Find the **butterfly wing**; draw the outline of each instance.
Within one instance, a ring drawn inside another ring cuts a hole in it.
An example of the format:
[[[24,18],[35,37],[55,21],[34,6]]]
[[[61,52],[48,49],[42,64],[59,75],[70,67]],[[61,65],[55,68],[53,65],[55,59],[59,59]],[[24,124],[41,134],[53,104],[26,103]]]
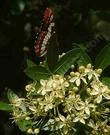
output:
[[[55,31],[55,23],[53,19],[53,12],[51,8],[46,8],[46,10],[44,12],[43,23],[41,29],[41,30],[38,35],[38,36],[35,41],[35,52],[38,57],[44,57],[46,55],[47,51],[47,44],[52,35]]]

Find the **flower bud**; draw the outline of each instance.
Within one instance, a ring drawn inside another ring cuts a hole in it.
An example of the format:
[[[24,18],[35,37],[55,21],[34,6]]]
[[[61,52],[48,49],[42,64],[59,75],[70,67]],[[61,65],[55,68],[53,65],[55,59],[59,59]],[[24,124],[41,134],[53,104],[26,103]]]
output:
[[[74,69],[75,66],[73,65],[71,65],[71,69]]]
[[[84,72],[85,68],[84,66],[80,66],[79,68],[79,72],[82,73]]]
[[[54,77],[54,79],[58,80],[57,79],[59,80],[60,79],[60,75],[56,74]]]
[[[76,92],[78,92],[78,87],[73,87],[73,90]]]
[[[76,74],[73,72],[74,71],[70,72],[70,76],[72,77]]]
[[[31,128],[27,130],[28,135],[29,134],[33,134],[33,132],[32,128]]]
[[[102,69],[98,69],[95,71],[99,74],[103,73],[102,72]]]
[[[92,66],[89,62],[89,65],[88,63],[86,67],[90,69],[92,68]]]
[[[35,128],[37,129],[34,129],[34,133],[37,134],[39,133],[39,128]]]
[[[69,83],[68,82],[64,82],[64,86],[67,87],[69,87]]]
[[[91,93],[91,89],[89,88],[87,88],[87,93],[90,94]]]
[[[110,109],[109,108],[105,108],[105,111],[108,112],[110,111]]]
[[[79,72],[75,72],[75,76],[79,76],[81,74]]]
[[[25,120],[30,120],[30,117],[26,117]]]

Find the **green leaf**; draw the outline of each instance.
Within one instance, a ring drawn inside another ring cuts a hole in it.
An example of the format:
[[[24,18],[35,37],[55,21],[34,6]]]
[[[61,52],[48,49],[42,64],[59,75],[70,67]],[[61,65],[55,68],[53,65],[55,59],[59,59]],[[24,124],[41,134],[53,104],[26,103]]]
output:
[[[103,84],[108,86],[109,89],[110,87],[110,78],[108,77],[102,77],[102,80]]]
[[[48,67],[51,72],[53,71],[56,64],[58,60],[58,47],[56,39],[56,35],[55,33],[49,41],[49,43],[47,49],[48,50],[47,53],[47,63]]]
[[[91,59],[88,54],[84,51],[80,49],[80,57],[77,63],[78,63],[79,66],[84,65],[82,66],[86,66],[88,63],[92,63]]]
[[[10,111],[8,112],[12,111],[11,105],[7,104],[9,103],[0,102],[0,110],[6,111]]]
[[[32,66],[37,66],[34,62],[28,59],[27,60],[27,68],[34,67]]]
[[[92,63],[91,59],[87,53],[86,52],[87,48],[88,48],[87,44],[82,43],[84,44],[78,44],[74,43],[73,45],[75,46],[73,47],[79,49],[79,52],[80,56],[78,62],[77,60],[77,64],[80,66],[83,65],[87,65],[88,63]]]
[[[25,132],[26,131],[31,127],[32,127],[32,121],[30,120],[19,120],[21,121],[17,121],[16,123],[21,131]]]
[[[102,68],[103,70],[109,66],[110,64],[110,43],[106,45],[100,52],[97,56],[95,62],[95,66],[99,68]]]
[[[29,68],[28,67],[25,71],[25,74],[33,80],[35,80],[39,81],[41,79],[48,79],[51,75],[51,73],[45,68],[41,66],[34,66]]]
[[[11,103],[15,100],[19,98],[12,90],[8,90],[7,94],[8,98]]]
[[[78,50],[78,48],[82,50],[82,51],[86,51],[88,48],[87,44],[85,43],[81,44],[83,43],[78,43],[80,44],[76,43],[71,44],[73,45],[73,49],[77,48]]]
[[[72,64],[74,64],[79,57],[80,55],[80,49],[76,48],[77,49],[74,49],[70,51],[67,52],[59,61],[56,65],[54,72],[55,73],[61,74],[65,74],[68,69],[69,69]]]

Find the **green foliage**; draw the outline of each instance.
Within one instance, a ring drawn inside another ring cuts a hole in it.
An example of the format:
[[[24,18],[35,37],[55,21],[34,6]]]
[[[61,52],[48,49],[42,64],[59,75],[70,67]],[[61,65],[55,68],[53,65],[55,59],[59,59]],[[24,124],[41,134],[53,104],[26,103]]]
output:
[[[54,73],[63,74],[65,74],[68,69],[69,69],[72,64],[74,64],[79,57],[79,49],[75,48],[77,49],[74,49],[66,53],[58,62],[55,66]]]
[[[0,102],[0,110],[5,111],[10,111],[8,112],[12,111],[11,105],[9,105],[9,104],[4,102]]]
[[[32,121],[30,120],[20,120],[22,121],[17,121],[16,123],[21,131],[26,132],[24,131],[28,131],[26,130],[30,128],[31,126],[32,128]]]
[[[17,95],[18,94],[15,94],[12,90],[8,90],[7,94],[8,98],[8,99],[11,103],[15,100],[19,98]]]
[[[87,65],[88,63],[92,63],[91,59],[87,53],[86,52],[84,47],[83,49],[83,46],[78,45],[74,47],[74,49],[66,53],[58,62],[55,66],[55,68],[54,73],[65,74],[68,69],[69,69],[71,65],[77,63],[79,65]]]
[[[84,65],[84,66],[88,64],[88,63],[92,63],[92,61],[88,54],[86,52],[87,47],[86,44],[74,44],[75,46],[75,48],[79,48],[79,55],[80,55],[78,60],[77,63],[79,66]]]
[[[110,43],[106,45],[100,52],[97,56],[96,58],[95,65],[97,67],[99,67],[103,69],[103,70],[109,66],[110,64]]]
[[[46,79],[52,75],[52,74],[56,74],[56,73],[64,75],[71,66],[73,64],[77,63],[79,65],[87,65],[88,63],[92,63],[91,60],[91,59],[87,53],[85,52],[84,48],[77,46],[73,49],[65,53],[64,57],[63,55],[58,61],[58,50],[55,44],[49,44],[48,47],[47,59],[46,64],[48,69],[47,69],[44,67],[35,65],[34,63],[29,60],[27,61],[28,63],[28,67],[25,71],[26,75],[30,77],[31,79],[35,80]]]
[[[77,62],[79,66],[83,65],[87,65],[88,63],[92,63],[91,59],[87,53],[81,50],[80,51],[80,57],[78,61]]]
[[[45,67],[39,66],[32,66],[34,67],[30,67],[25,70],[25,74],[33,80],[39,81],[41,79],[45,79],[50,78],[48,77],[52,75],[51,74]]]
[[[37,65],[32,61],[29,59],[27,59],[27,68],[29,68],[35,66]]]
[[[102,81],[104,85],[107,85],[110,89],[110,77],[102,77]]]

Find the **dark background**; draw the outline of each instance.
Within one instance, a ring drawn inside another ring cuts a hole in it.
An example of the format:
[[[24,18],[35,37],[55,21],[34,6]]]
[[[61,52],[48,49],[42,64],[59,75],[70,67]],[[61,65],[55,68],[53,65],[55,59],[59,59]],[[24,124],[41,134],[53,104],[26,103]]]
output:
[[[0,0],[0,100],[7,101],[7,97],[6,93],[8,88],[10,88],[17,92],[23,91],[25,85],[29,79],[25,75],[23,71],[26,67],[26,59],[28,58],[32,60],[36,63],[39,63],[39,58],[35,56],[34,51],[34,47],[35,37],[42,21],[44,11],[47,7],[51,7],[54,12],[54,16],[56,24],[57,35],[59,46],[60,53],[65,52],[69,50],[73,47],[73,43],[86,43],[90,44],[90,48],[88,52],[93,60],[95,56],[106,43],[106,42],[110,41],[110,7],[109,0],[53,0],[55,1],[49,0]],[[19,135],[25,134],[20,132],[18,128],[13,124],[11,120],[9,120],[10,115],[8,113],[1,111],[0,114],[0,135],[16,135],[21,134]],[[100,38],[101,36],[100,41],[94,43],[97,37],[97,34]]]

